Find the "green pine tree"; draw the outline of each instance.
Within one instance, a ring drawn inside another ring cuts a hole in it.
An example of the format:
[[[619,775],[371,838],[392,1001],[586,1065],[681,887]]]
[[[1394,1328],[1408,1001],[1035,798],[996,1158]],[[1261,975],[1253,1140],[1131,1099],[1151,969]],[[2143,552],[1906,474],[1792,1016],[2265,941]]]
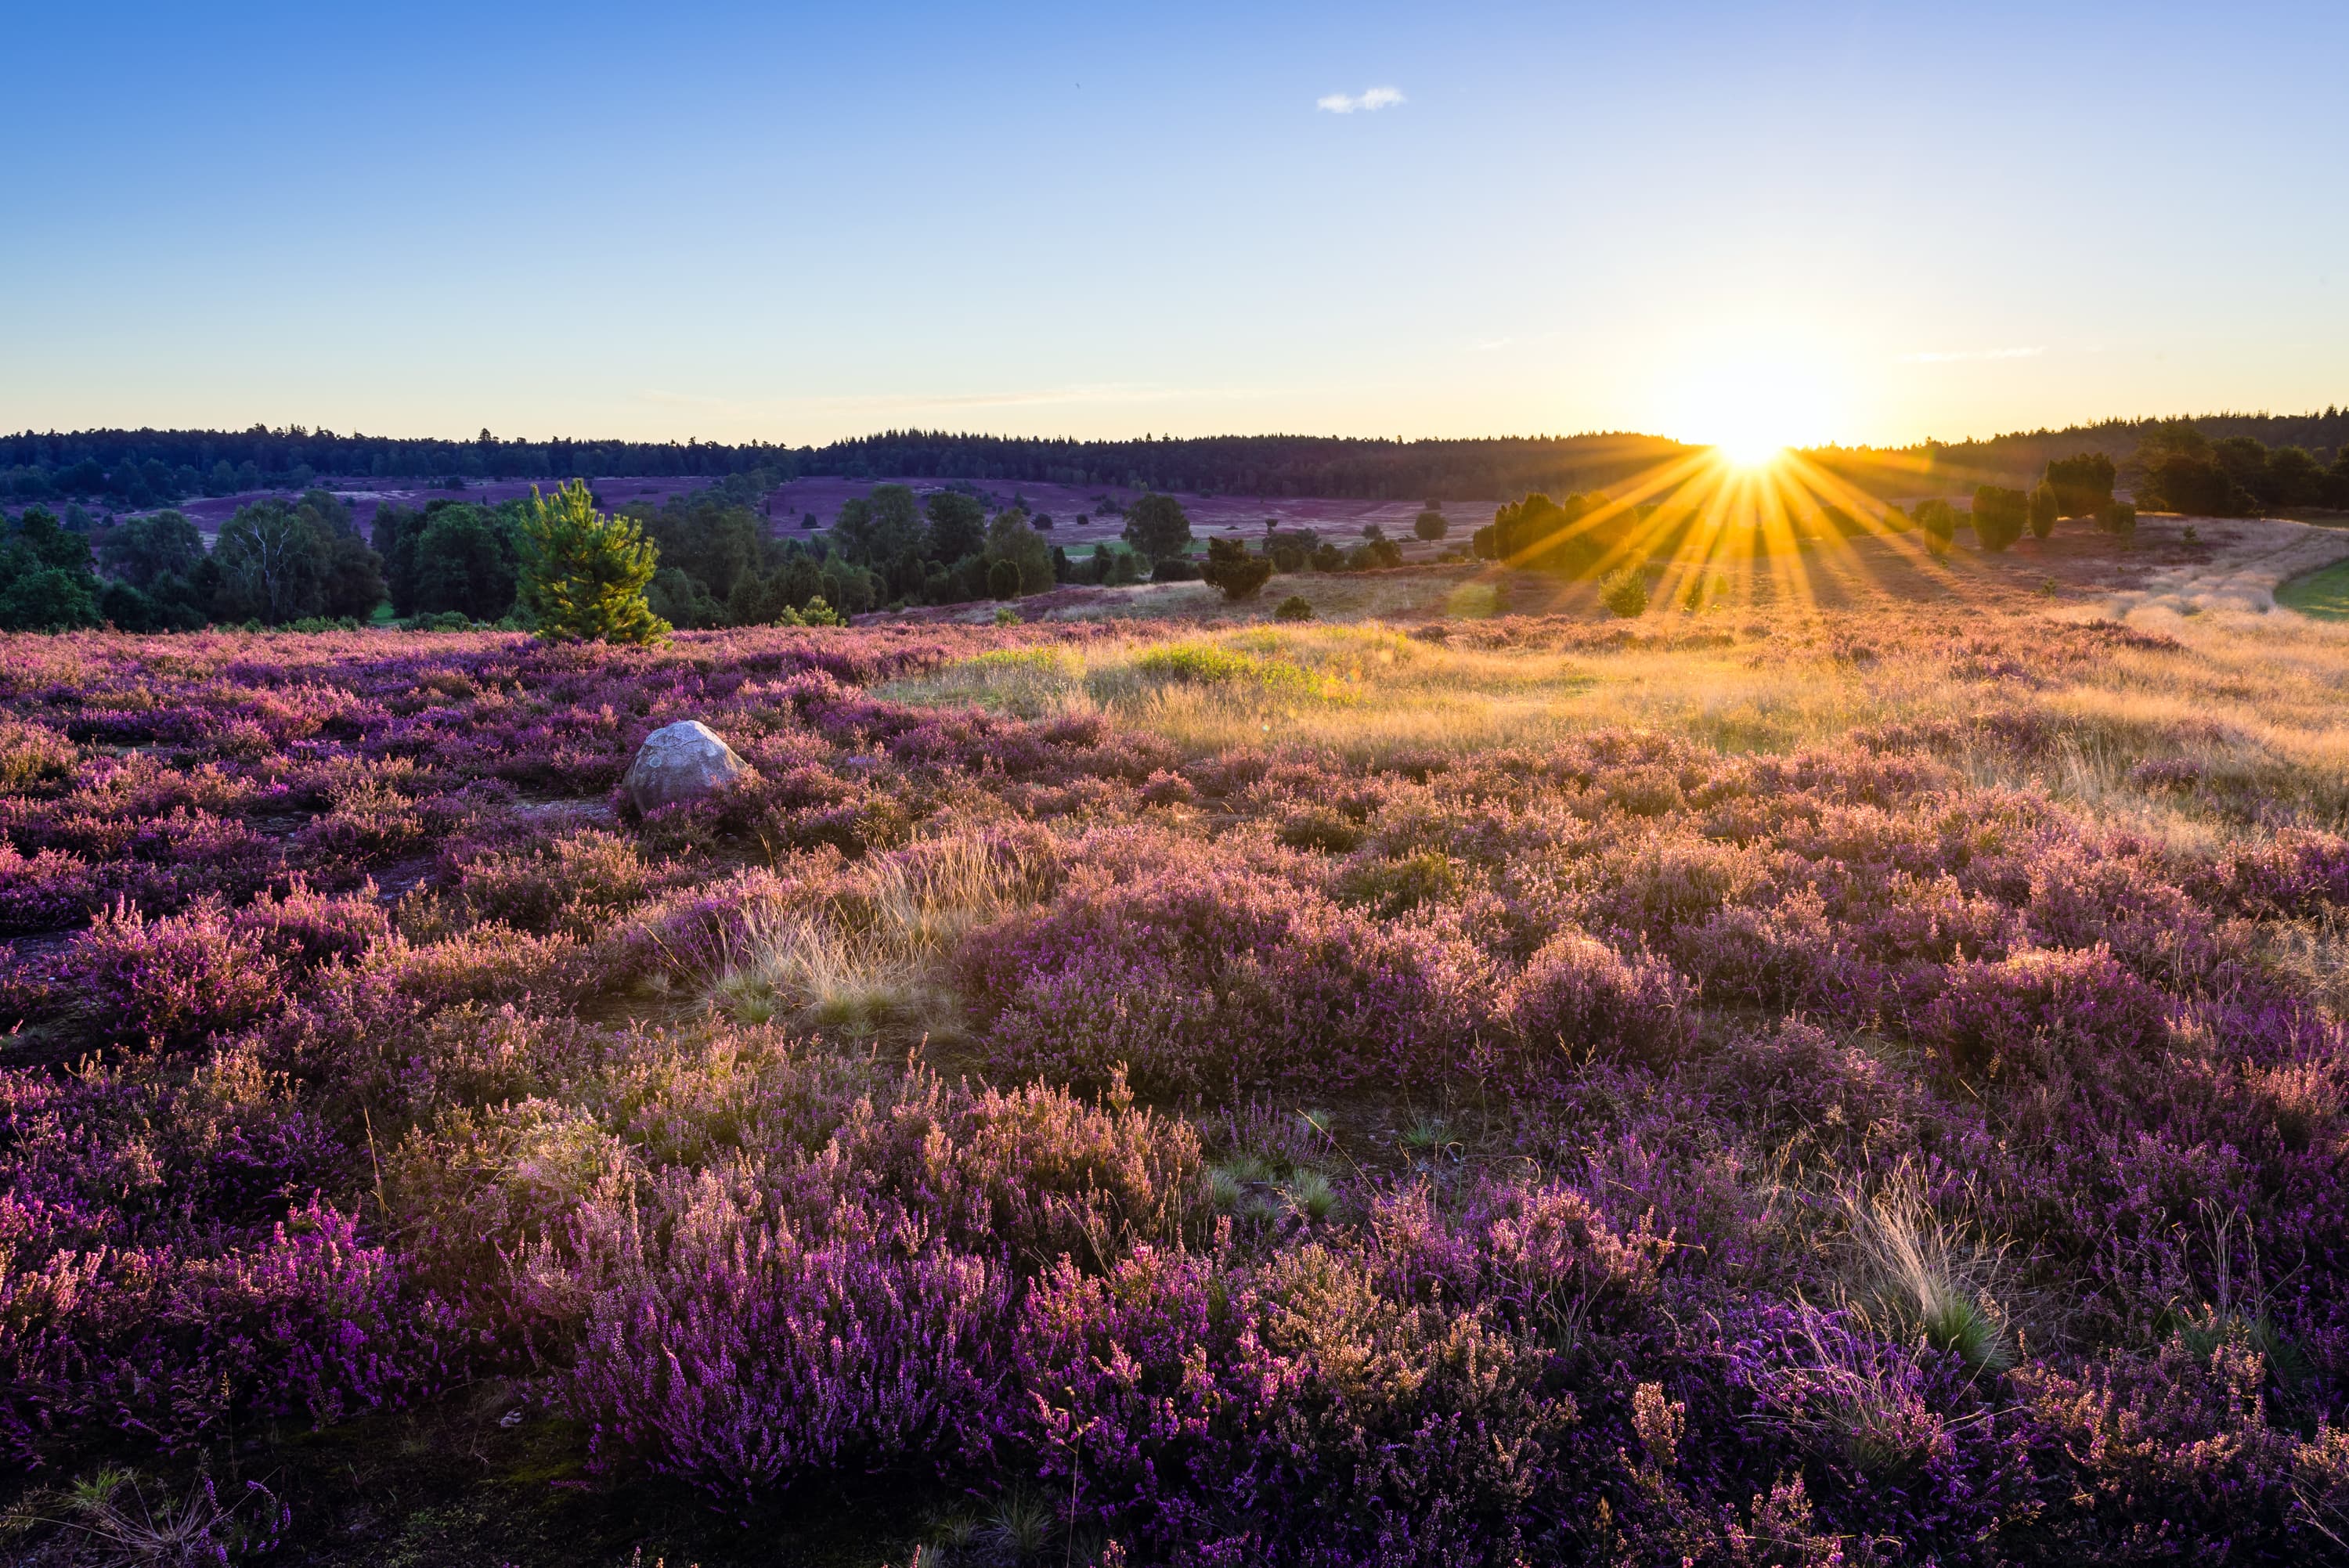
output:
[[[657,568],[657,549],[633,520],[599,513],[585,482],[574,480],[550,498],[534,491],[523,518],[523,553],[519,597],[543,638],[554,641],[575,639],[641,644],[665,639],[672,628],[648,606],[646,592]]]

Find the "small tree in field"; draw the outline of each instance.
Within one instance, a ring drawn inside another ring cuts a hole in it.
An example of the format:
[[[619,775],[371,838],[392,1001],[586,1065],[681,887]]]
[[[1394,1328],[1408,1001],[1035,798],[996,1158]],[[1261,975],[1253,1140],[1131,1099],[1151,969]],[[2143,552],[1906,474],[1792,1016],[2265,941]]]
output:
[[[1448,521],[1441,511],[1430,509],[1422,511],[1415,518],[1413,526],[1416,536],[1423,541],[1433,542],[1444,539],[1448,532]]]
[[[519,589],[520,604],[533,616],[540,636],[552,641],[585,640],[641,644],[663,640],[672,628],[649,608],[645,593],[657,569],[657,549],[633,520],[601,514],[585,481],[574,480],[549,498],[534,490],[521,523],[523,552]]]
[[[1192,542],[1191,527],[1180,504],[1173,496],[1152,492],[1137,500],[1128,513],[1123,538],[1137,551],[1154,562],[1180,554]]]
[[[2044,540],[2051,536],[2061,511],[2061,504],[2057,492],[2049,483],[2044,481],[2029,493],[2028,517],[2030,531],[2035,539]]]
[[[1600,597],[1605,606],[1619,618],[1633,618],[1642,614],[1649,605],[1650,593],[1644,574],[1639,567],[1627,565],[1608,575],[1600,583]]]

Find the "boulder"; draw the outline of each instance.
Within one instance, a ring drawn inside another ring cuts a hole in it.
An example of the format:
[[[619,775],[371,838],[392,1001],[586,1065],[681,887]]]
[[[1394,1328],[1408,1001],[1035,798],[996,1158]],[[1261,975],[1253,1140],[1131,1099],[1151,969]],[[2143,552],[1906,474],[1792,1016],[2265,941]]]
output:
[[[647,737],[623,779],[623,788],[640,812],[708,798],[732,786],[748,768],[719,736],[699,721],[684,721],[661,727]]]

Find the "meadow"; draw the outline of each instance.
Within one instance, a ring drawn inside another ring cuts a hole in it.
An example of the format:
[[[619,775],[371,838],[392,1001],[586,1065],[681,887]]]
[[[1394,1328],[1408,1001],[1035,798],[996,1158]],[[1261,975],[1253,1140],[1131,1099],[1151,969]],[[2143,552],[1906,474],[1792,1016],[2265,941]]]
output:
[[[1918,593],[1729,596],[1618,622],[1575,605],[1339,622],[1117,619],[688,633],[652,649],[564,648],[493,632],[0,638],[0,1439],[25,1561],[210,1560],[270,1547],[296,1562],[1133,1563],[2287,1562],[2338,1555],[2349,1532],[2349,626],[2139,597],[2124,621],[2026,562]],[[683,717],[709,723],[753,769],[715,800],[639,816],[616,788],[643,736]]]

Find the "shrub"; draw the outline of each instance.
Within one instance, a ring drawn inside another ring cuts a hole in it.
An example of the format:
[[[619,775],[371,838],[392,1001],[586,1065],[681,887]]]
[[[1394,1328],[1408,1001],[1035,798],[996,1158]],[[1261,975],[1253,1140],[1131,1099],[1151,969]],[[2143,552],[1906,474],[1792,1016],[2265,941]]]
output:
[[[998,560],[988,570],[988,584],[989,595],[997,600],[1012,600],[1019,596],[1021,587],[1019,566],[1009,560]]]
[[[1309,603],[1301,596],[1293,594],[1285,597],[1277,606],[1274,613],[1277,619],[1283,621],[1306,621],[1313,618],[1313,611]]]
[[[1236,602],[1254,597],[1272,575],[1273,563],[1263,556],[1253,554],[1240,542],[1218,538],[1210,542],[1208,560],[1201,574],[1207,583],[1220,590],[1227,601]]]
[[[1687,990],[1668,965],[1646,954],[1628,958],[1582,932],[1568,932],[1545,944],[1501,995],[1496,1008],[1529,1052],[1535,1071],[1560,1073],[1577,1057],[1588,1055],[1660,1065],[1678,1054],[1691,1039]]]
[[[657,551],[635,521],[600,513],[585,481],[575,480],[549,498],[535,490],[523,516],[519,599],[544,639],[573,639],[640,644],[661,641],[672,628],[650,610],[646,595],[657,569]]]
[[[1929,550],[1937,556],[1948,553],[1953,542],[1957,514],[1949,502],[1939,498],[1932,498],[1918,504],[1912,514],[1914,524],[1925,536]]]
[[[1619,618],[1634,618],[1644,613],[1650,602],[1650,591],[1643,570],[1636,566],[1625,566],[1609,574],[1599,584],[1599,596],[1606,608]]]
[[[2002,553],[2021,538],[2030,512],[2030,499],[2023,490],[1983,484],[1975,490],[1972,505],[1972,522],[1978,543],[1986,552]]]
[[[2106,1057],[2145,1060],[2162,1051],[2170,1035],[2162,996],[2100,948],[2085,951],[2024,950],[1995,963],[1970,961],[1950,965],[1947,987],[1920,1019],[1920,1033],[1941,1047],[1951,1068],[1964,1077],[2038,1077],[2099,1066]]]
[[[2044,482],[2030,491],[2028,501],[2028,520],[2030,531],[2034,538],[2044,540],[2051,536],[2061,511],[2061,504],[2057,493],[2050,484]]]
[[[2097,511],[2096,517],[2099,529],[2125,542],[2133,540],[2137,526],[2137,509],[2132,503],[2114,500],[2107,502]]]
[[[285,976],[278,959],[265,951],[257,932],[241,928],[231,913],[215,899],[200,901],[184,913],[149,921],[139,909],[119,903],[100,914],[69,954],[68,968],[97,1010],[97,1026],[107,1038],[175,1047],[191,1046],[215,1031],[233,1030],[271,1014],[282,1005]]]
[[[1203,575],[1200,566],[1185,556],[1170,556],[1156,561],[1152,569],[1151,581],[1159,583],[1199,581]]]

